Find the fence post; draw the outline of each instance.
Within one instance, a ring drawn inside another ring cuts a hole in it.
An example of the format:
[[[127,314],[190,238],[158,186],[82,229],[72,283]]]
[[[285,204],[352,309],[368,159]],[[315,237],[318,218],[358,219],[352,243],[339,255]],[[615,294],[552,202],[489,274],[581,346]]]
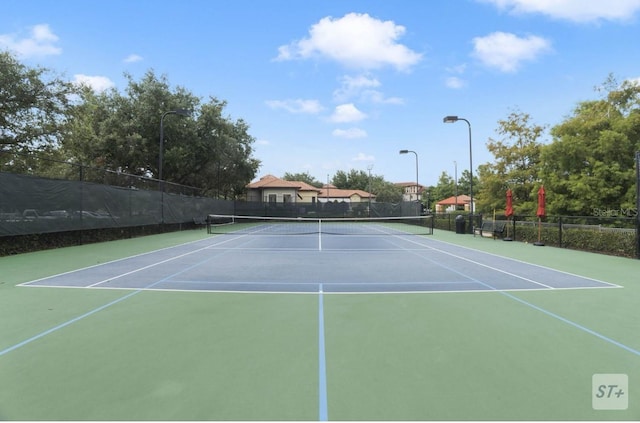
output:
[[[637,151],[636,154],[636,201],[636,258],[640,259],[640,151]]]
[[[562,243],[563,245],[562,239],[563,229],[562,216],[560,216],[558,226],[559,224],[559,247],[562,248]]]

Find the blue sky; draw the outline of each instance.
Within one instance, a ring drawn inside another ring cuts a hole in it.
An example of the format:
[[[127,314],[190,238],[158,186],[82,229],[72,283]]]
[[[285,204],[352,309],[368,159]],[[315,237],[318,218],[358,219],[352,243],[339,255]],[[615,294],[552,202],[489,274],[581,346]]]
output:
[[[139,80],[149,69],[168,78],[172,86],[183,86],[206,102],[210,96],[229,102],[226,111],[230,118],[246,120],[256,141],[254,156],[263,162],[258,175],[307,172],[323,183],[339,170],[365,170],[393,182],[415,181],[415,155],[398,155],[400,149],[414,150],[418,155],[420,184],[434,186],[443,171],[453,177],[456,161],[458,174],[469,167],[469,143],[467,123],[443,124],[444,115],[457,115],[471,122],[474,168],[493,159],[485,145],[489,138],[499,139],[497,122],[515,111],[528,113],[536,124],[552,126],[561,122],[580,101],[599,98],[594,88],[602,84],[611,72],[619,80],[640,80],[640,0],[252,0],[183,0],[174,2],[150,0],[3,0],[0,18],[0,49],[10,50],[26,65],[47,67],[73,81],[88,83],[96,89],[125,88],[125,71]]]

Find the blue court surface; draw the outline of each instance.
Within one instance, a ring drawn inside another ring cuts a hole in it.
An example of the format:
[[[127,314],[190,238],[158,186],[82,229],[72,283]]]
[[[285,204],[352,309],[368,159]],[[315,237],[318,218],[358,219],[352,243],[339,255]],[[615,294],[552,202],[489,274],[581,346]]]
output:
[[[67,287],[113,289],[297,293],[370,293],[499,291],[612,288],[617,285],[436,240],[423,236],[390,234],[376,235],[338,235],[319,233],[303,235],[258,235],[243,233],[230,233],[193,242],[25,283],[23,286]]]

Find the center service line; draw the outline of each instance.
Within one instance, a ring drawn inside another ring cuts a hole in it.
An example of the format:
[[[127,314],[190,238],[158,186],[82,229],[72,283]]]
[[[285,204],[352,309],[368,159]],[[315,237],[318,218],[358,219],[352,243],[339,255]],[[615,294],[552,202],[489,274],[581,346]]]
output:
[[[326,374],[325,340],[324,331],[323,285],[319,284],[319,304],[318,325],[319,339],[318,346],[319,376],[319,421],[328,421],[327,389]]]

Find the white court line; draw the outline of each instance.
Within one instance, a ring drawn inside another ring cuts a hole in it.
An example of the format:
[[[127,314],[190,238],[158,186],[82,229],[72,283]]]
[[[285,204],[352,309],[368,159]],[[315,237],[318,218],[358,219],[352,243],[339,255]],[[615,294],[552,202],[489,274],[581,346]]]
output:
[[[127,260],[134,258],[141,257],[163,251],[192,244],[204,241],[202,240],[191,241],[184,243],[155,250],[129,256],[97,264],[76,269],[69,271],[47,276],[37,279],[21,283],[15,286],[29,286],[29,284],[52,278],[67,275],[94,268]]]
[[[145,270],[165,263],[209,249],[210,249],[210,246],[206,246],[201,248],[163,260],[121,274],[86,286],[88,288],[92,288],[105,283]],[[235,238],[226,240],[216,244],[217,245],[223,244],[243,237],[247,235],[243,235]]]
[[[323,250],[328,253],[333,252],[339,253],[348,251],[352,253],[375,251],[387,251],[393,253],[403,253],[408,252],[424,259],[425,257],[417,254],[417,252],[423,252],[431,250],[440,252],[520,279],[528,281],[545,289],[564,290],[589,289],[620,286],[538,265],[469,248],[437,240],[432,240],[421,237],[416,239],[414,235],[400,234],[384,231],[383,227],[375,229],[387,237],[404,241],[417,245],[423,248],[405,248],[395,243],[391,244],[398,248],[390,249],[335,249]],[[565,274],[594,281],[607,286],[587,287],[561,287],[555,288],[509,272],[439,249],[420,241],[430,242],[435,241],[445,244],[500,258],[538,267]],[[232,238],[224,237],[214,237],[214,240],[219,241],[189,252],[106,279],[84,287],[72,286],[54,286],[40,285],[40,287],[87,288],[106,288],[99,285],[188,255],[208,249],[216,250],[218,246],[240,239],[248,237],[252,233],[237,233]],[[91,268],[157,252],[186,245],[200,243],[210,239],[202,239],[186,243],[112,261],[52,276],[47,277],[21,284],[23,286],[39,286],[37,285],[28,285],[39,281]],[[298,248],[282,249],[270,249],[235,247],[227,247],[224,251],[235,250],[251,250],[269,252],[277,254],[287,251],[308,253],[317,249],[303,249]],[[386,292],[373,291],[365,292],[352,292],[357,294],[394,293],[408,293],[412,292],[421,293],[462,292],[483,292],[476,289],[467,290],[437,291],[408,291]],[[530,289],[526,288],[520,289],[514,288],[512,289],[496,289],[492,291],[512,291],[539,290],[539,288]],[[440,283],[431,281],[417,282],[418,284]],[[259,281],[245,281],[245,283],[266,283]],[[116,287],[108,289],[141,289],[139,288],[120,288]],[[247,291],[249,292],[264,293],[268,291],[256,291]],[[169,292],[179,289],[164,289]],[[194,289],[188,289],[184,291],[199,291]],[[231,292],[226,289],[219,292]],[[339,292],[344,295],[350,292]],[[285,291],[275,291],[280,294]],[[211,281],[211,283],[224,283]],[[206,292],[212,292],[205,289]],[[386,283],[378,283],[382,285]]]
[[[159,249],[113,260],[60,273],[43,277],[16,285],[22,287],[55,287],[57,286],[37,285],[31,285],[45,280],[72,274],[87,270],[128,260],[153,254],[159,252],[194,244],[200,243],[204,241],[211,241],[211,238],[205,238]],[[214,245],[218,245],[239,239],[247,235],[243,235],[212,244]],[[198,252],[203,250],[210,249],[212,245],[207,246],[190,252]],[[108,280],[119,278],[128,274],[135,273],[137,270],[114,277]],[[93,285],[97,285],[109,281],[105,280],[92,285],[80,287],[81,288],[93,287]],[[153,266],[155,265],[150,265],[138,270],[142,270]],[[171,260],[171,259],[156,263],[156,265]],[[190,254],[190,253],[187,253],[177,257],[181,257]],[[78,287],[76,286],[59,286],[62,287]],[[219,238],[214,238],[212,239],[216,240]]]
[[[503,259],[508,260],[551,271],[583,279],[590,280],[605,285],[612,288],[621,288],[621,286],[619,285],[572,273],[520,260],[498,255],[467,247],[438,240],[432,240],[435,242],[440,242],[452,246],[457,247]],[[403,238],[403,240],[419,245],[421,245],[435,251],[484,267],[502,273],[542,286],[546,288],[554,290],[563,288],[552,287],[525,277],[517,275],[512,273],[462,256],[428,245],[420,243],[410,239]],[[584,289],[588,289],[593,287],[579,287]],[[409,251],[420,251],[418,250],[406,250]]]

